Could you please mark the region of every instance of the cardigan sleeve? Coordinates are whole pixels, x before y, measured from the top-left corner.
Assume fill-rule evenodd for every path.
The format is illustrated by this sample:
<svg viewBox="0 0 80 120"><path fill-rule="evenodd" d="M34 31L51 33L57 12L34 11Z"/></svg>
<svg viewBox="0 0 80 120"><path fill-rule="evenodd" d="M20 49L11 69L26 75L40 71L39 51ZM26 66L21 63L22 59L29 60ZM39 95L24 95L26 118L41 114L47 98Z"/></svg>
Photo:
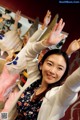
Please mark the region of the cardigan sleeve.
<svg viewBox="0 0 80 120"><path fill-rule="evenodd" d="M50 102L51 100L50 104L52 104L51 112L50 113L47 119L48 120L58 120L64 116L65 112L71 104L73 104L77 99L78 93L80 90L80 67L78 68L76 69L78 70L76 70L67 78L65 82L59 89L55 96L50 98Z"/></svg>
<svg viewBox="0 0 80 120"><path fill-rule="evenodd" d="M40 51L46 47L46 45L45 47L42 43L42 41L37 42L36 39L38 39L38 38L42 33L43 31L40 27L40 29L36 31L32 37L30 38L28 42L22 50L21 50L13 61L9 62L6 64L9 71L13 73L13 72L18 73L19 73L23 70L27 68L29 63L31 63L36 56Z"/></svg>
<svg viewBox="0 0 80 120"><path fill-rule="evenodd" d="M65 82L60 89L59 94L60 92L60 97L59 95L60 100L63 105L71 104L75 101L71 99L74 99L74 97L80 90L80 67L78 68L76 69L78 70L76 70L67 78Z"/></svg>

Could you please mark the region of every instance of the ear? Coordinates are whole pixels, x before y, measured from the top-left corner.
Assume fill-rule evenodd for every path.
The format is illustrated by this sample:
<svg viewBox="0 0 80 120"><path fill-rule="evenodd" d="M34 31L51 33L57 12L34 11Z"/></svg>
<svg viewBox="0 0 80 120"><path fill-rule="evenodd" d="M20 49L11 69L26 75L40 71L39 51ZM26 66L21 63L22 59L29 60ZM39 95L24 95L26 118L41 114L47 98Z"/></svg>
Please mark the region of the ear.
<svg viewBox="0 0 80 120"><path fill-rule="evenodd" d="M39 69L42 70L42 63L40 61L39 65Z"/></svg>
<svg viewBox="0 0 80 120"><path fill-rule="evenodd" d="M40 70L42 70L42 65L40 65Z"/></svg>

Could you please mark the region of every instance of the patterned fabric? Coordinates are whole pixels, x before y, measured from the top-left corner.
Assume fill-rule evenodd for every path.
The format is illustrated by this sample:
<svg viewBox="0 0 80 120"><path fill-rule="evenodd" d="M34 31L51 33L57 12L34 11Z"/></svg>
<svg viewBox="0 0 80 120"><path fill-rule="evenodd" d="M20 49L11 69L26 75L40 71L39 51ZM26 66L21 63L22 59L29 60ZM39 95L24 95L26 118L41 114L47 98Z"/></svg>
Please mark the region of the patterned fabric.
<svg viewBox="0 0 80 120"><path fill-rule="evenodd" d="M17 120L37 120L38 113L42 102L43 100L43 98L39 100L33 101L31 101L32 96L34 95L35 91L39 86L41 82L41 80L37 80L37 81L31 84L23 93L19 99L17 103L17 109L19 114L16 119Z"/></svg>
<svg viewBox="0 0 80 120"><path fill-rule="evenodd" d="M0 33L0 40L3 40L4 35Z"/></svg>
<svg viewBox="0 0 80 120"><path fill-rule="evenodd" d="M7 65L12 65L10 64L17 65L17 60L18 62L19 57L17 57L12 61L7 63Z"/></svg>
<svg viewBox="0 0 80 120"><path fill-rule="evenodd" d="M28 77L27 69L24 69L20 74L20 81L21 79L20 83L21 87L22 85L23 87L26 82Z"/></svg>

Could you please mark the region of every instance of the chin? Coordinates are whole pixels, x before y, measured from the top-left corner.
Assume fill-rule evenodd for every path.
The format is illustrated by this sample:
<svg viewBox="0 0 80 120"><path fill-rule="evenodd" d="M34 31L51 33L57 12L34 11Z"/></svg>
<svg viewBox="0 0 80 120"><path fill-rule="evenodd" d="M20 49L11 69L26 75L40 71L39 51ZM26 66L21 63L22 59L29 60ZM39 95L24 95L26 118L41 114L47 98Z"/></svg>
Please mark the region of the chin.
<svg viewBox="0 0 80 120"><path fill-rule="evenodd" d="M48 84L52 84L56 82L54 81L53 83L53 80L46 80L47 85Z"/></svg>

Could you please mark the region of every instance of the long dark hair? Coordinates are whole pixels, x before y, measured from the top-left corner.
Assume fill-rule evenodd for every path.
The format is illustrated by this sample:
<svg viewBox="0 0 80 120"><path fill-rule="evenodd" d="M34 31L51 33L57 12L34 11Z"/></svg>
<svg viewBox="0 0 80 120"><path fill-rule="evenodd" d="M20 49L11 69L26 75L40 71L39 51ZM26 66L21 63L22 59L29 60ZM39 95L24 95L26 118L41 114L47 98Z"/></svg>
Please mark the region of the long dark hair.
<svg viewBox="0 0 80 120"><path fill-rule="evenodd" d="M53 50L48 50L50 51L46 52L39 64L39 68L40 66L42 64L43 65L48 56L49 57L51 55L55 54L58 55L62 55L66 63L66 69L64 74L59 81L56 82L52 84L49 84L47 89L42 93L37 96L36 95L36 99L41 99L43 96L44 98L44 96L48 90L49 91L51 88L62 85L62 83L63 83L65 79L68 74L69 68L69 59L67 54L61 50L59 49L51 49ZM42 80L42 71L39 69L40 70L41 78L41 82Z"/></svg>

